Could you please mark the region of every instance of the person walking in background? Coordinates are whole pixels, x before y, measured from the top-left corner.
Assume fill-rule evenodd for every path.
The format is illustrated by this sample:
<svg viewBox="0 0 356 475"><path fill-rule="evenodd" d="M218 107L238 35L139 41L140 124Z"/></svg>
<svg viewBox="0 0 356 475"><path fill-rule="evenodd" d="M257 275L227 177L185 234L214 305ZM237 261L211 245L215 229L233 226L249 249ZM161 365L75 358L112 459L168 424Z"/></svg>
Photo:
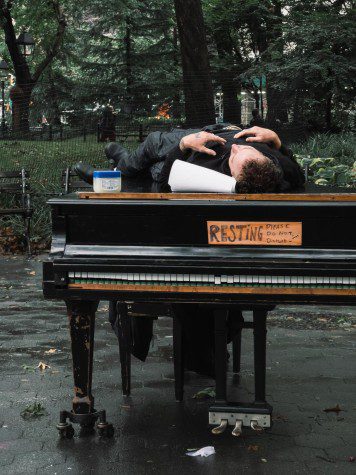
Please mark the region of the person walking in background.
<svg viewBox="0 0 356 475"><path fill-rule="evenodd" d="M116 123L116 115L113 107L109 104L103 109L103 115L99 123L99 133L100 131L99 140L101 142L106 142L107 140L110 142L115 142L116 138L116 133L115 129Z"/></svg>
<svg viewBox="0 0 356 475"><path fill-rule="evenodd" d="M264 127L265 123L263 119L260 115L259 109L256 108L252 110L252 118L249 125L252 126L250 127L257 126Z"/></svg>

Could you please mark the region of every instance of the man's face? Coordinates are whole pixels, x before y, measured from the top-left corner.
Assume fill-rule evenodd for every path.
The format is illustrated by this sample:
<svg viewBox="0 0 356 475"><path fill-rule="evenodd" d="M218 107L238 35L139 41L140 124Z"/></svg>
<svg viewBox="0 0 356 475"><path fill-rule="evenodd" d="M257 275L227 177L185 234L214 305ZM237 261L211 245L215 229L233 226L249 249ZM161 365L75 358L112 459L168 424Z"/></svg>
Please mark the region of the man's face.
<svg viewBox="0 0 356 475"><path fill-rule="evenodd" d="M247 145L243 145L233 144L231 149L231 153L229 159L229 165L232 176L238 181L242 174L242 170L245 164L250 161L268 161L268 158L266 157L260 152L253 147Z"/></svg>

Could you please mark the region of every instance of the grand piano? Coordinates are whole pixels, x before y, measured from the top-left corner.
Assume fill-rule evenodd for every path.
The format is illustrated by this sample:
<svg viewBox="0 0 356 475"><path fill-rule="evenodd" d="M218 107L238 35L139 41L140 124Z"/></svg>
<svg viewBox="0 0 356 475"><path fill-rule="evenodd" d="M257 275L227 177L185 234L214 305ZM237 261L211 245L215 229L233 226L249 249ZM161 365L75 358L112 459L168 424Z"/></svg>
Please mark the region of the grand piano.
<svg viewBox="0 0 356 475"><path fill-rule="evenodd" d="M67 421L78 423L83 427L93 427L96 421L99 433L104 436L113 436L113 426L106 421L106 411L96 411L92 391L93 354L95 315L99 300L116 301L121 309L123 336L129 323L125 309L132 302L199 303L213 308L215 318L216 400L209 410L209 421L215 433L220 433L228 426L233 426L233 435L240 435L243 427L259 430L271 427L272 408L266 401L265 388L266 366L266 321L268 311L278 304L321 304L350 305L356 303L356 190L331 189L309 185L301 193L248 195L160 193L149 181L125 179L121 194L110 195L81 192L49 200L52 211L52 247L48 258L43 265L43 289L45 298L62 300L66 302L71 337L75 394L71 411L61 411L58 429L63 437L73 437L74 429ZM255 388L254 402L228 402L226 388L226 368L227 314L234 308L253 309Z"/></svg>

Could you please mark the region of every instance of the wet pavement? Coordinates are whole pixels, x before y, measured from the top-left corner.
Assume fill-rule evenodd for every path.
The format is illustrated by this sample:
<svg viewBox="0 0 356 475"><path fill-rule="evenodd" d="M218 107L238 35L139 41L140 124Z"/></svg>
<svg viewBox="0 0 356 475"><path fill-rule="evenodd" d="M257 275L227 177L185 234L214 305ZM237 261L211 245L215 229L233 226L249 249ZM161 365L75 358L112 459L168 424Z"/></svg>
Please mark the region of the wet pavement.
<svg viewBox="0 0 356 475"><path fill-rule="evenodd" d="M220 437L211 435L207 425L207 409L210 401L201 401L191 398L197 391L213 385L213 381L190 373L187 379L184 403L176 403L174 397L172 355L172 324L169 318L160 318L155 324L155 338L146 364L133 359L131 398L121 396L118 346L107 320L107 302L102 303L97 316L93 387L97 408L105 408L117 432L112 440L99 439L98 435L80 435L77 428L74 440L60 440L55 427L60 409L70 409L72 393L72 377L65 309L63 303L43 300L41 288L41 263L39 258L27 262L21 257L12 258L0 257L0 474L38 473L43 474L103 474L107 473L138 474L160 473L165 474L356 474L356 361L356 309L341 307L280 307L271 314L268 336L267 390L269 402L274 406L274 424L271 430L260 435L246 430L241 438L233 438L229 432ZM235 377L230 372L229 391L232 399L252 399L253 371L251 330L244 330L242 368L239 388ZM216 454L206 458L186 456L187 449L204 447L214 445ZM35 419L24 419L20 413L33 403L40 403L45 414ZM36 367L42 362L50 366L42 371ZM340 412L323 412L339 405Z"/></svg>

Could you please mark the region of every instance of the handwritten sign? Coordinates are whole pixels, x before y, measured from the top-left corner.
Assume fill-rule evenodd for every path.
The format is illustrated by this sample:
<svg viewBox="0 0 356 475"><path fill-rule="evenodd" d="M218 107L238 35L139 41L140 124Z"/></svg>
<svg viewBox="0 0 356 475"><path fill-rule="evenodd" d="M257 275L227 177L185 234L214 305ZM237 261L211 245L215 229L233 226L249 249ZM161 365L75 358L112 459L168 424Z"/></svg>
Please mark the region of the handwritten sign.
<svg viewBox="0 0 356 475"><path fill-rule="evenodd" d="M302 222L223 222L207 221L208 235L208 243L211 245L226 245L281 246L302 246Z"/></svg>

